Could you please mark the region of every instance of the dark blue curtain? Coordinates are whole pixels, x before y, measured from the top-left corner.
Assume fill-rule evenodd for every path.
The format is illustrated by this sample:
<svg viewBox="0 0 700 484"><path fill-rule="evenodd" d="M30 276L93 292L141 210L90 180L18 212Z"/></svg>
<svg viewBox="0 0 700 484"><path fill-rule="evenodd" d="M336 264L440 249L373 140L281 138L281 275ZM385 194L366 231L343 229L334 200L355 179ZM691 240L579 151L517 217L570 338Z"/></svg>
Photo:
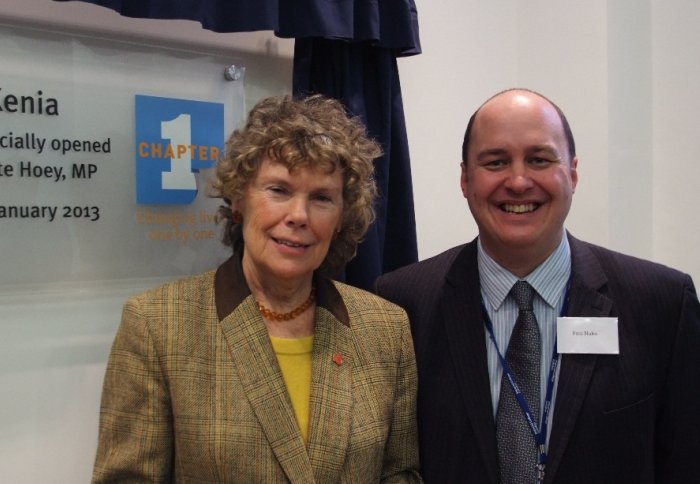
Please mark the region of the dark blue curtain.
<svg viewBox="0 0 700 484"><path fill-rule="evenodd" d="M342 276L348 283L371 290L375 278L383 273L418 260L410 162L396 57L418 54L421 50L418 33L417 14L414 0L79 0L109 8L129 17L166 19L186 19L199 21L204 28L217 32L272 30L280 37L295 38L294 79L294 94L320 93L341 100L351 114L359 116L365 121L369 134L383 145L384 155L375 162L376 174L380 195L377 206L377 219Z"/></svg>

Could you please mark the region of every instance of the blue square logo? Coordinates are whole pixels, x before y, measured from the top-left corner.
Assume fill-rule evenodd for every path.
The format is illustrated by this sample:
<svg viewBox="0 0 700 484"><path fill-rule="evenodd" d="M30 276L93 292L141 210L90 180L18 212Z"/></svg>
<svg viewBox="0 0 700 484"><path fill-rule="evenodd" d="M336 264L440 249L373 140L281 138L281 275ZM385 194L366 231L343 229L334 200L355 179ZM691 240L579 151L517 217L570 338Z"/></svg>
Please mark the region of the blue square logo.
<svg viewBox="0 0 700 484"><path fill-rule="evenodd" d="M140 95L135 95L136 129L135 143L136 173L136 204L190 204L195 200L198 191L196 174L201 170L213 167L222 151L224 138L224 107L222 103L196 101Z"/></svg>

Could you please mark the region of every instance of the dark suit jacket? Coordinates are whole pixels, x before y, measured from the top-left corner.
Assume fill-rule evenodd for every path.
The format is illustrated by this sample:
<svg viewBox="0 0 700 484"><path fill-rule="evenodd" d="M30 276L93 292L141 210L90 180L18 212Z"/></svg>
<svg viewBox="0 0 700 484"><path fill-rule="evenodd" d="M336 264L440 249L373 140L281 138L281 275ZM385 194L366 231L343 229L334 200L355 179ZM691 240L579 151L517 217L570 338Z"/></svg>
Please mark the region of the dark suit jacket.
<svg viewBox="0 0 700 484"><path fill-rule="evenodd" d="M563 355L550 439L546 484L589 484L700 483L700 307L691 277L660 265L619 254L569 237L572 255L572 283L568 316L619 317L620 355ZM486 359L485 329L481 310L476 240L432 258L385 275L376 282L378 294L405 307L411 321L419 374L418 419L422 471L425 483L498 483L499 477L495 429Z"/></svg>
<svg viewBox="0 0 700 484"><path fill-rule="evenodd" d="M304 447L287 391L261 315L241 275L240 260L234 257L217 270L155 288L128 301L109 359L102 400L98 449L93 483L157 482L226 483L324 483L419 482L415 415L416 367L407 316L401 308L362 290L321 278L316 279L317 302L312 364L309 441Z"/></svg>

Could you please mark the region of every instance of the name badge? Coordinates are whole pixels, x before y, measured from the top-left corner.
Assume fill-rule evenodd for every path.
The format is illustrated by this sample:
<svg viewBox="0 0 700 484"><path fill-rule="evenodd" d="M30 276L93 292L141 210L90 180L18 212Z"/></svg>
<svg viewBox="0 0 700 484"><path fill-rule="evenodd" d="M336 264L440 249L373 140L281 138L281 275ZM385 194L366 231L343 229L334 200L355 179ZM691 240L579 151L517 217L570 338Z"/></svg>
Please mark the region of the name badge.
<svg viewBox="0 0 700 484"><path fill-rule="evenodd" d="M618 319L613 317L559 317L557 321L557 344L559 353L596 354L619 354Z"/></svg>

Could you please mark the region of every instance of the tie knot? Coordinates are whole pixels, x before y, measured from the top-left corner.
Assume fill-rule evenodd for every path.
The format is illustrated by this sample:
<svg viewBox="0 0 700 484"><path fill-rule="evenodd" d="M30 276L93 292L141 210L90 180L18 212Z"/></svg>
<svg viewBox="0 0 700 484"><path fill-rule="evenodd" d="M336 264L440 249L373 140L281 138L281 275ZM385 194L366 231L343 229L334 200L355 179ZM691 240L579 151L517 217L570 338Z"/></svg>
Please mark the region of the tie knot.
<svg viewBox="0 0 700 484"><path fill-rule="evenodd" d="M532 303L535 292L533 287L527 282L522 280L516 282L511 289L511 293L517 304L519 310L523 311L532 311L533 309Z"/></svg>

